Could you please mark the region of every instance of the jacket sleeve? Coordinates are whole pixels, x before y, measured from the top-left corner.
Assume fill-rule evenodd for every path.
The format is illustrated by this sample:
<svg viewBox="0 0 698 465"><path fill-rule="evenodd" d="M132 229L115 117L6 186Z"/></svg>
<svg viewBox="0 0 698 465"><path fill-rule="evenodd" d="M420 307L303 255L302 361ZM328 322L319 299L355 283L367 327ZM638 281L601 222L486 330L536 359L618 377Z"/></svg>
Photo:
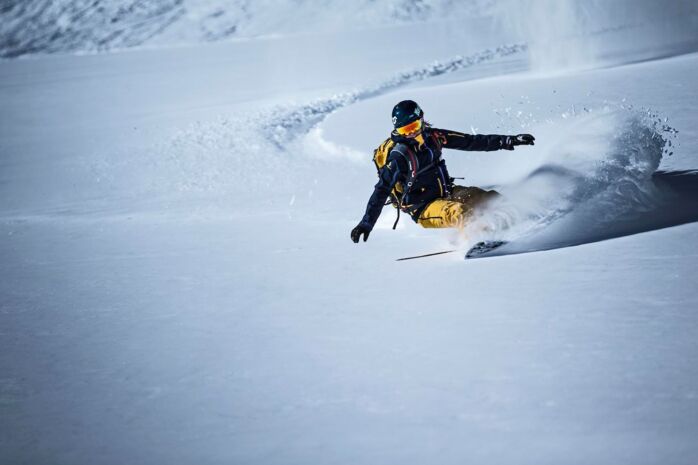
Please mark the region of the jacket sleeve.
<svg viewBox="0 0 698 465"><path fill-rule="evenodd" d="M511 137L504 135L472 135L450 130L440 129L434 129L436 130L444 148L468 151L493 151L503 149L509 150L513 149Z"/></svg>
<svg viewBox="0 0 698 465"><path fill-rule="evenodd" d="M391 154L388 159L387 163L379 170L379 179L369 200L367 205L366 212L361 221L361 223L372 229L381 213L387 199L396 183L398 182L402 174L407 172L408 168L404 159L399 156L394 156Z"/></svg>

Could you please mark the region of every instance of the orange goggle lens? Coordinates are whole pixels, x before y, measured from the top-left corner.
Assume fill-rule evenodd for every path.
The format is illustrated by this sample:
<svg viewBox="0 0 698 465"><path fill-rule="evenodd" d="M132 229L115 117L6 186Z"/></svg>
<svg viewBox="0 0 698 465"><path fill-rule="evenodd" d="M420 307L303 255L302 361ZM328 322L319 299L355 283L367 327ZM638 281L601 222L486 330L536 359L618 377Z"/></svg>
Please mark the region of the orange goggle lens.
<svg viewBox="0 0 698 465"><path fill-rule="evenodd" d="M412 134L422 129L422 119L418 119L418 120L396 129L397 133L401 135L407 135Z"/></svg>

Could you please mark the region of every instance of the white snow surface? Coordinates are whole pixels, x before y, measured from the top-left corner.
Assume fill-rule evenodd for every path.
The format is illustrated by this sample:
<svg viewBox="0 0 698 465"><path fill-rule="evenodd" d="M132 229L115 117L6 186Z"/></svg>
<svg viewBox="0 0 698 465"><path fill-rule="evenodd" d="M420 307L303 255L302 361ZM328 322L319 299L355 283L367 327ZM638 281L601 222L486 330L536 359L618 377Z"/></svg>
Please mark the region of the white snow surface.
<svg viewBox="0 0 698 465"><path fill-rule="evenodd" d="M391 24L413 24L430 20L482 17L492 13L493 2L488 0L355 0L351 4L338 0L52 0L5 0L0 6L0 56L13 57L37 54L74 52L81 53L100 52L142 46L167 46L215 41L225 39L244 39L252 37L278 36L323 32L354 31Z"/></svg>
<svg viewBox="0 0 698 465"><path fill-rule="evenodd" d="M551 2L529 3L526 17L513 2L477 2L491 18L428 19L414 35L415 19L351 32L341 26L297 35L281 25L245 40L84 55L45 56L0 62L0 395L0 463L23 464L357 464L693 464L698 453L698 293L696 289L698 216L697 34L690 2L669 2L661 11L648 0L623 17L624 2L614 3L594 22L600 2L558 10ZM391 106L405 97L419 101L433 126L476 133L534 133L537 145L508 152L444 152L451 173L463 184L497 188L504 198L480 211L464 231L425 230L404 216L393 232L394 209L386 207L367 243L352 244L348 233L361 217L376 178L371 151L389 135ZM510 240L487 259L463 260L464 252L479 239ZM557 50L549 48L550 29L537 32L524 18L540 18L546 3L556 19ZM397 263L396 258L451 249L459 252ZM51 42L62 51L90 49L91 40L76 40L77 48ZM337 16L338 2L327 2L329 14Z"/></svg>

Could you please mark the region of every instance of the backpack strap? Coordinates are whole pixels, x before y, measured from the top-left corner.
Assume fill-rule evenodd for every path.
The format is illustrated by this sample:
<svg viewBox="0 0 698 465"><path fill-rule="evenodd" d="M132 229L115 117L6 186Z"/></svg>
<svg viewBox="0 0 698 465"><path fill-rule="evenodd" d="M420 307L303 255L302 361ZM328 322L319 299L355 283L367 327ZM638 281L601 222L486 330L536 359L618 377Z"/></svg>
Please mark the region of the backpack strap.
<svg viewBox="0 0 698 465"><path fill-rule="evenodd" d="M392 148L391 153L396 152L400 153L407 163L410 172L407 183L407 187L404 191L403 195L409 191L413 184L418 174L420 173L418 159L416 155L412 149L407 145L407 144L399 143Z"/></svg>
<svg viewBox="0 0 698 465"><path fill-rule="evenodd" d="M404 158L408 165L410 172L407 182L402 194L398 200L397 209L397 216L392 229L395 230L399 221L402 204L404 198L410 190L419 172L419 165L417 156L411 148L407 144L398 143L392 148L391 152L397 152Z"/></svg>

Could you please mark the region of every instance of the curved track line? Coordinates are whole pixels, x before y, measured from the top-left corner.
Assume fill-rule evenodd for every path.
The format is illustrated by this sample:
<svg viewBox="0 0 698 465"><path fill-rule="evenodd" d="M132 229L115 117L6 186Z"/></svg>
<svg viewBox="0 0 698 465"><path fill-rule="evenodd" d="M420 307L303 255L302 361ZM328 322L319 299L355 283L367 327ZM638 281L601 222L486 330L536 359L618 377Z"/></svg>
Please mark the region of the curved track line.
<svg viewBox="0 0 698 465"><path fill-rule="evenodd" d="M264 127L272 136L274 143L280 147L288 142L289 138L297 137L300 133L304 133L328 116L333 111L357 102L382 95L405 85L464 69L486 62L520 53L526 51L528 47L525 43L517 43L484 50L465 57L457 56L442 62L436 61L429 65L400 72L389 78L375 85L358 90L335 95L329 98L319 99L281 112L273 116Z"/></svg>

